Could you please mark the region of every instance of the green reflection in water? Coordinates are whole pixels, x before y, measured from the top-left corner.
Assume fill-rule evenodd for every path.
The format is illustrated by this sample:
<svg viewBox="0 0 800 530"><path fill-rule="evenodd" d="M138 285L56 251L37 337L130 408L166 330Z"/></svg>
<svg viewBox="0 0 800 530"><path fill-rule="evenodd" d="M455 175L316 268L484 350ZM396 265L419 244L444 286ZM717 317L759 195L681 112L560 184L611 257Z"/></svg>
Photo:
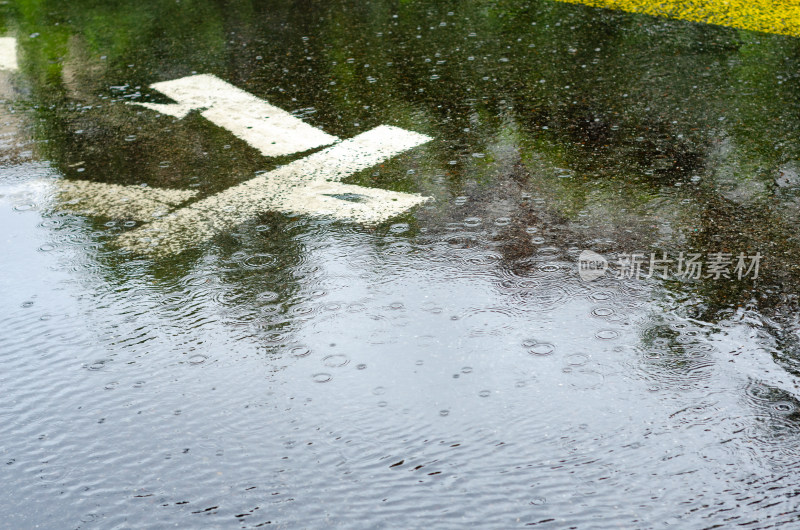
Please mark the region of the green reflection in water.
<svg viewBox="0 0 800 530"><path fill-rule="evenodd" d="M609 253L634 251L761 252L767 257L757 282L663 283L693 314L707 319L756 299L763 307L784 308L797 286L798 138L798 39L625 14L551 2L354 2L172 2L150 0L111 6L89 0L70 2L22 0L4 7L4 32L19 35L30 104L37 106L38 149L68 177L121 183L198 189L205 196L288 160L271 160L195 115L179 121L123 104L134 99L165 100L147 85L197 72L212 73L340 137L349 137L380 124L397 125L433 136L438 140L381 168L355 175L350 183L435 195L440 204L423 216L434 226L454 219L448 200L468 192L486 207L507 193L528 193L543 200L538 207L520 206L514 225L505 232L508 262L532 251L520 226L536 217L572 234L573 244Z"/></svg>

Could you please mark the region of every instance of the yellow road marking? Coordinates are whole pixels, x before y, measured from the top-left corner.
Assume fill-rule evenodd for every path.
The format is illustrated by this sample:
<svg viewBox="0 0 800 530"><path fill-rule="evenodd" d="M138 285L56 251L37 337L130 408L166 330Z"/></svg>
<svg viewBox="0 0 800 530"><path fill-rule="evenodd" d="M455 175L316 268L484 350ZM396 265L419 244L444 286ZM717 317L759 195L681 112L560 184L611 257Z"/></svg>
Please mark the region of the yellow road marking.
<svg viewBox="0 0 800 530"><path fill-rule="evenodd" d="M615 9L633 13L645 14L769 33L793 36L800 36L800 3L796 0L556 0L565 3L581 4L596 7Z"/></svg>

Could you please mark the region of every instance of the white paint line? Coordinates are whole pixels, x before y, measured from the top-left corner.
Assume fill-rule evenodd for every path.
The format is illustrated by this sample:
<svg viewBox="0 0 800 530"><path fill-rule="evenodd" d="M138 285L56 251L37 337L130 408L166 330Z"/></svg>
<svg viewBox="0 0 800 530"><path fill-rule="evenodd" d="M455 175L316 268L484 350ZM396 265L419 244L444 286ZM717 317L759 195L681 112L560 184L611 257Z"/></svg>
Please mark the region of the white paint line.
<svg viewBox="0 0 800 530"><path fill-rule="evenodd" d="M337 182L326 182L312 185L301 189L285 200L279 209L287 213L327 216L361 223L367 225L375 225L431 199L417 194L412 194L345 184ZM336 196L355 196L357 202L341 198Z"/></svg>
<svg viewBox="0 0 800 530"><path fill-rule="evenodd" d="M122 235L118 241L120 246L139 253L162 254L176 253L256 216L260 212L277 211L289 214L327 215L338 219L373 224L381 222L429 199L416 194L408 194L339 183L342 179L385 161L393 156L430 141L430 137L391 126L381 126L347 140L187 206L152 223ZM360 195L364 202L351 202L330 195Z"/></svg>
<svg viewBox="0 0 800 530"><path fill-rule="evenodd" d="M272 157L293 154L334 143L339 139L309 125L288 113L212 75L202 74L165 82L156 83L150 86L178 102L174 104L163 104L131 102L162 113L181 118L193 110L202 110L201 115L215 124L226 129L258 150L265 156Z"/></svg>
<svg viewBox="0 0 800 530"><path fill-rule="evenodd" d="M193 190L178 190L137 186L126 186L78 180L57 180L57 197L59 206L73 212L85 215L130 219L140 221L151 221L165 215L181 204L196 196L198 192Z"/></svg>
<svg viewBox="0 0 800 530"><path fill-rule="evenodd" d="M0 69L11 70L18 70L16 43L17 45L16 39L11 37L0 38Z"/></svg>

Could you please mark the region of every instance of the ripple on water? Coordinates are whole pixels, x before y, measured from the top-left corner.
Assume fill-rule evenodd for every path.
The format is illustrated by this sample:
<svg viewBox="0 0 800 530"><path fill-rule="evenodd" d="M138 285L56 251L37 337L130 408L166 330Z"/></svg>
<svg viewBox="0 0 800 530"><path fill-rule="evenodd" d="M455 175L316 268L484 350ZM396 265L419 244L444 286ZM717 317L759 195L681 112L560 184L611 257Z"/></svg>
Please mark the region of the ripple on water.
<svg viewBox="0 0 800 530"><path fill-rule="evenodd" d="M617 293L614 291L600 289L602 290L594 290L588 293L588 298L595 302L605 302L614 300L617 296Z"/></svg>
<svg viewBox="0 0 800 530"><path fill-rule="evenodd" d="M268 302L272 302L278 299L281 296L277 292L271 291L263 291L257 294L255 298L257 302L261 302L263 303Z"/></svg>
<svg viewBox="0 0 800 530"><path fill-rule="evenodd" d="M215 274L207 272L196 272L186 275L181 279L180 284L183 288L190 288L194 289L197 288L201 289L205 288L209 288L220 283L220 278Z"/></svg>
<svg viewBox="0 0 800 530"><path fill-rule="evenodd" d="M346 355L342 354L332 354L334 355L329 355L323 358L322 361L325 366L333 368L346 366L350 361L350 360Z"/></svg>
<svg viewBox="0 0 800 530"><path fill-rule="evenodd" d="M296 358L301 358L309 356L311 354L312 350L306 346L302 345L297 345L290 348L289 351L289 355Z"/></svg>
<svg viewBox="0 0 800 530"><path fill-rule="evenodd" d="M326 383L332 380L332 375L328 373L317 373L312 375L312 378L314 382L319 383Z"/></svg>
<svg viewBox="0 0 800 530"><path fill-rule="evenodd" d="M599 331L595 333L595 338L602 340L613 340L619 338L620 334L618 331L611 329L605 329Z"/></svg>
<svg viewBox="0 0 800 530"><path fill-rule="evenodd" d="M596 308L592 309L591 314L596 317L602 318L606 318L614 315L615 311L612 307L601 306Z"/></svg>
<svg viewBox="0 0 800 530"><path fill-rule="evenodd" d="M477 237L471 234L459 233L461 234L455 234L448 236L445 240L449 247L456 249L471 249L477 247L479 243L479 241Z"/></svg>
<svg viewBox="0 0 800 530"><path fill-rule="evenodd" d="M549 356L553 354L555 350L555 346L553 344L544 342L540 342L538 343L534 343L528 346L528 353L535 356Z"/></svg>
<svg viewBox="0 0 800 530"><path fill-rule="evenodd" d="M676 343L688 346L693 344L697 342L697 336L693 335L680 334L674 339Z"/></svg>
<svg viewBox="0 0 800 530"><path fill-rule="evenodd" d="M290 337L290 334L285 332L276 332L275 331L264 334L262 340L266 343L272 346L287 343Z"/></svg>
<svg viewBox="0 0 800 530"><path fill-rule="evenodd" d="M706 353L699 355L693 352L688 353L682 348L668 345L664 346L650 346L646 348L637 348L640 353L640 370L645 379L660 387L687 390L706 384L707 379L712 375L715 369L715 361Z"/></svg>
<svg viewBox="0 0 800 530"><path fill-rule="evenodd" d="M513 271L506 268L501 269L501 277L492 280L498 289L505 293L514 293L521 290L531 290L540 289L542 285L542 281L530 277L518 275Z"/></svg>
<svg viewBox="0 0 800 530"><path fill-rule="evenodd" d="M772 409L777 413L783 415L790 415L796 412L798 408L796 404L788 401L779 401L772 404Z"/></svg>
<svg viewBox="0 0 800 530"><path fill-rule="evenodd" d="M588 355L580 353L572 354L566 357L566 363L571 366L582 366L588 363L590 359Z"/></svg>
<svg viewBox="0 0 800 530"><path fill-rule="evenodd" d="M551 246L547 246L545 247L541 247L537 250L536 254L541 258L546 259L554 259L561 255L562 250L560 248Z"/></svg>
<svg viewBox="0 0 800 530"><path fill-rule="evenodd" d="M567 271L565 268L554 263L543 263L538 268L538 272L549 275L553 275L557 273L566 273Z"/></svg>
<svg viewBox="0 0 800 530"><path fill-rule="evenodd" d="M206 362L207 361L209 357L207 355L201 354L193 354L195 355L191 355L188 359L189 364L196 365L202 364Z"/></svg>
<svg viewBox="0 0 800 530"><path fill-rule="evenodd" d="M250 270L263 270L271 268L277 264L277 257L271 254L263 253L257 253L245 256L240 262L240 263L243 268Z"/></svg>
<svg viewBox="0 0 800 530"><path fill-rule="evenodd" d="M795 443L800 432L800 424L795 420L775 414L766 414L747 417L745 429L743 435L749 444L761 447L761 453L772 454L778 454L783 456L783 460L794 464L800 455L800 447Z"/></svg>
<svg viewBox="0 0 800 530"><path fill-rule="evenodd" d="M428 302L423 303L421 309L424 311L434 314L440 314L445 310L435 302L431 301L426 301Z"/></svg>
<svg viewBox="0 0 800 530"><path fill-rule="evenodd" d="M502 256L500 253L483 250L475 250L465 254L460 257L460 263L470 266L480 266L482 267L494 264L502 260Z"/></svg>
<svg viewBox="0 0 800 530"><path fill-rule="evenodd" d="M232 288L222 286L221 288L215 289L210 292L212 300L220 306L229 307L237 307L245 300L246 296L244 292L238 292Z"/></svg>
<svg viewBox="0 0 800 530"><path fill-rule="evenodd" d="M110 359L99 359L83 366L88 370L93 371L99 371L105 369L112 360Z"/></svg>
<svg viewBox="0 0 800 530"><path fill-rule="evenodd" d="M199 298L193 299L190 292L183 292L181 293L167 293L158 298L158 305L159 311L184 315L189 313L202 302ZM169 315L169 318L174 318L174 315Z"/></svg>
<svg viewBox="0 0 800 530"><path fill-rule="evenodd" d="M38 227L51 229L60 227L64 224L64 220L59 218L46 218L38 224Z"/></svg>
<svg viewBox="0 0 800 530"><path fill-rule="evenodd" d="M569 299L569 294L565 287L544 283L537 289L522 289L517 291L512 296L522 310L540 312L547 312L552 310L565 302Z"/></svg>
<svg viewBox="0 0 800 530"><path fill-rule="evenodd" d="M500 336L512 332L518 322L522 321L523 317L522 312L510 307L492 307L488 308L477 308L468 310L467 312L460 316L460 320L469 328L469 332L471 336Z"/></svg>
<svg viewBox="0 0 800 530"><path fill-rule="evenodd" d="M581 368L575 369L571 366L563 369L563 372L570 374L569 385L574 388L582 390L591 390L599 388L605 383L605 375L599 371L589 368Z"/></svg>
<svg viewBox="0 0 800 530"><path fill-rule="evenodd" d="M302 318L307 319L312 317L319 312L320 308L309 304L300 304L292 307L289 312L293 317L298 318Z"/></svg>

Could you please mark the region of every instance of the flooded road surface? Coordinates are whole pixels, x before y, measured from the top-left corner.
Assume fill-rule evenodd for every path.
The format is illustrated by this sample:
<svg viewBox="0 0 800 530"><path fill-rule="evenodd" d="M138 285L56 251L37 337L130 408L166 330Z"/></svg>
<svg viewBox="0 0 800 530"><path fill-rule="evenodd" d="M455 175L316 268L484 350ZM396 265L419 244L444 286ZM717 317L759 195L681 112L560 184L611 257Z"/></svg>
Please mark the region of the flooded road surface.
<svg viewBox="0 0 800 530"><path fill-rule="evenodd" d="M800 443L798 319L800 192L800 41L785 16L781 26L711 25L561 2L419 2L144 1L112 6L90 1L17 0L0 7L0 238L3 242L0 319L0 526L6 528L224 528L419 527L446 528L795 528L800 522Z"/></svg>

